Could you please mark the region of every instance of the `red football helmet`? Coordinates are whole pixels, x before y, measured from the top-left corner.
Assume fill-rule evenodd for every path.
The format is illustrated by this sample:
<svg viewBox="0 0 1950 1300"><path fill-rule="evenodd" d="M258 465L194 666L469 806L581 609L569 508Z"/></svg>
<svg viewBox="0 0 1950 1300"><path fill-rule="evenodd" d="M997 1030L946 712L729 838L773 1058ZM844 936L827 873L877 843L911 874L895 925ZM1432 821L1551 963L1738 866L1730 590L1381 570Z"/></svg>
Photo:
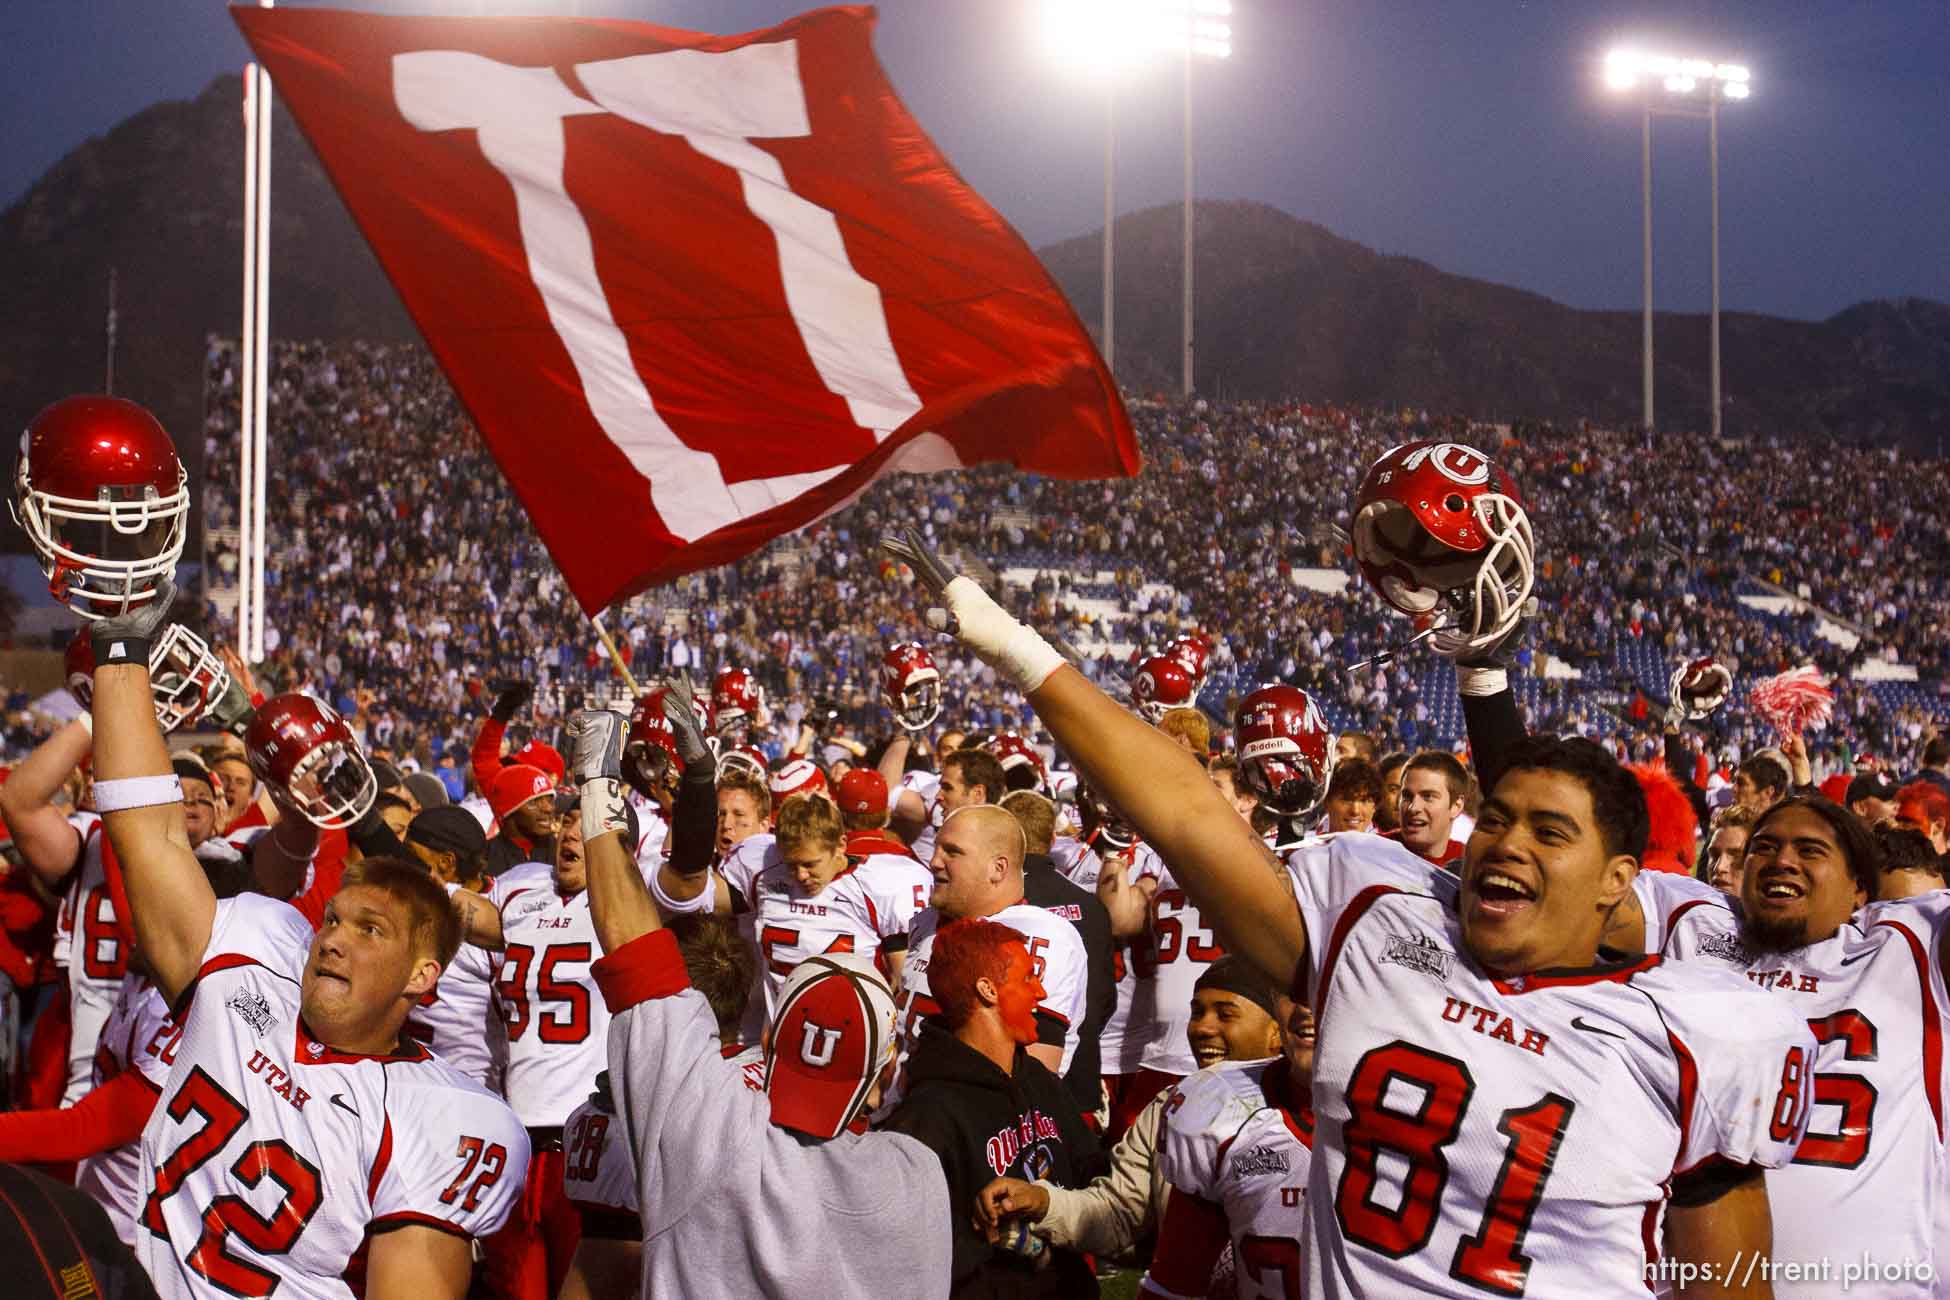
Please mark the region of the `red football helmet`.
<svg viewBox="0 0 1950 1300"><path fill-rule="evenodd" d="M726 747L718 756L718 769L721 774L732 768L742 767L759 782L769 785L770 776L768 760L762 751L753 746Z"/></svg>
<svg viewBox="0 0 1950 1300"><path fill-rule="evenodd" d="M1037 750L1018 734L1011 732L1003 732L996 735L981 746L996 758L1004 771L1006 784L1010 790L1025 789L1043 792L1047 785L1047 774L1044 762Z"/></svg>
<svg viewBox="0 0 1950 1300"><path fill-rule="evenodd" d="M1517 626L1534 584L1534 541L1528 517L1510 477L1478 450L1458 443L1417 442L1392 448L1372 465L1361 485L1354 505L1353 540L1356 558L1364 578L1392 608L1419 620L1433 620L1446 608L1446 621L1433 624L1432 646L1449 657L1489 648Z"/></svg>
<svg viewBox="0 0 1950 1300"><path fill-rule="evenodd" d="M647 796L671 774L681 777L685 767L678 751L674 732L662 709L667 690L659 686L639 697L632 712L622 760L624 776L631 786ZM699 714L703 712L701 702L693 700Z"/></svg>
<svg viewBox="0 0 1950 1300"><path fill-rule="evenodd" d="M1307 692L1288 685L1272 685L1259 688L1240 703L1234 716L1241 775L1245 783L1270 809L1286 817L1304 817L1315 811L1324 799L1333 770L1333 739L1318 704Z"/></svg>
<svg viewBox="0 0 1950 1300"><path fill-rule="evenodd" d="M181 624L169 624L152 645L149 660L152 693L158 724L165 734L201 716L204 708L222 697L232 681L221 659L203 641ZM65 655L68 691L84 710L92 710L92 678L96 666L89 631L84 627L71 639Z"/></svg>
<svg viewBox="0 0 1950 1300"><path fill-rule="evenodd" d="M1191 676L1196 691L1204 686L1209 670L1209 660L1213 647L1206 637L1196 634L1183 634L1167 646L1164 655L1182 665Z"/></svg>
<svg viewBox="0 0 1950 1300"><path fill-rule="evenodd" d="M158 583L172 575L184 548L190 500L184 469L166 432L149 412L133 402L106 396L75 396L41 410L23 434L11 510L39 556L52 595L85 620L113 616L152 600Z"/></svg>
<svg viewBox="0 0 1950 1300"><path fill-rule="evenodd" d="M257 711L244 737L247 762L257 778L275 789L308 820L326 829L351 827L370 808L377 795L377 780L351 729L329 705L301 693L289 693L269 699Z"/></svg>
<svg viewBox="0 0 1950 1300"><path fill-rule="evenodd" d="M1085 842L1102 857L1108 854L1125 852L1138 842L1139 837L1120 812L1087 783L1079 781L1076 788L1077 800Z"/></svg>
<svg viewBox="0 0 1950 1300"><path fill-rule="evenodd" d="M1145 660L1133 676L1130 689L1135 708L1147 720L1155 723L1172 709L1193 707L1198 688L1195 676L1178 658L1158 655Z"/></svg>
<svg viewBox="0 0 1950 1300"><path fill-rule="evenodd" d="M881 669L881 688L883 699L896 721L905 731L920 731L931 725L940 714L942 705L941 677L931 653L919 642L909 641L889 647L884 654Z"/></svg>
<svg viewBox="0 0 1950 1300"><path fill-rule="evenodd" d="M717 734L722 737L736 733L740 736L762 722L763 692L749 671L739 668L731 668L720 672L715 680L712 692L712 713Z"/></svg>
<svg viewBox="0 0 1950 1300"><path fill-rule="evenodd" d="M1671 702L1685 709L1688 717L1695 720L1705 718L1726 701L1732 691L1733 679L1730 670L1713 656L1704 656L1682 665L1673 672L1669 687Z"/></svg>

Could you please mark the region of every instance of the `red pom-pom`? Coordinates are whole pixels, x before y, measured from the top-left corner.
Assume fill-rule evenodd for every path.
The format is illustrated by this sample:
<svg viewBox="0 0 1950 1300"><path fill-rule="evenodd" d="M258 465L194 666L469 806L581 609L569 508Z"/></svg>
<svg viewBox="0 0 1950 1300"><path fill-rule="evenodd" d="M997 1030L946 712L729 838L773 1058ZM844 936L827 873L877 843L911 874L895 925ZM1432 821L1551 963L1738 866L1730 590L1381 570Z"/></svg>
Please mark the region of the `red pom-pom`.
<svg viewBox="0 0 1950 1300"><path fill-rule="evenodd" d="M1749 705L1783 740L1825 728L1832 712L1834 693L1818 670L1810 666L1803 666L1761 681L1750 689Z"/></svg>

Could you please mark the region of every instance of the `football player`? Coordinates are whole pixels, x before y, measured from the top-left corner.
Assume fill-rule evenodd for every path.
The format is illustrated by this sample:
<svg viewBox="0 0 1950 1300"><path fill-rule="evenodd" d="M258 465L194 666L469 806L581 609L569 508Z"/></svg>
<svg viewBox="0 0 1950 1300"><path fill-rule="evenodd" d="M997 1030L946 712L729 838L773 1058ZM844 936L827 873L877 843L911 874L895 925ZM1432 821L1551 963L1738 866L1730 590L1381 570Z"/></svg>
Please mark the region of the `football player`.
<svg viewBox="0 0 1950 1300"><path fill-rule="evenodd" d="M822 956L803 962L788 983L766 1055L764 1099L738 1086L739 1068L721 1057L717 1015L692 986L681 955L626 847L620 762L626 719L590 710L571 719L594 921L604 957L596 968L601 993L612 1014L610 1078L614 1104L635 1148L637 1185L644 1216L639 1289L645 1295L809 1296L946 1295L950 1276L950 1207L940 1165L925 1147L899 1134L848 1131L872 1102L892 1045L892 995L863 955ZM845 1214L802 1212L816 1206L845 1207Z"/></svg>
<svg viewBox="0 0 1950 1300"><path fill-rule="evenodd" d="M1397 809L1399 831L1388 837L1399 839L1408 849L1436 865L1447 865L1461 858L1465 846L1451 836L1455 825L1463 810L1469 783L1468 772L1454 756L1443 751L1425 750L1412 757L1402 769Z"/></svg>
<svg viewBox="0 0 1950 1300"><path fill-rule="evenodd" d="M1639 785L1595 745L1531 740L1510 752L1458 873L1448 873L1375 836L1337 836L1297 848L1280 880L1261 845L1182 750L1107 699L1040 637L943 565L910 534L891 543L945 607L928 614L1019 688L1080 770L1145 834L1232 949L1311 1001L1318 1023L1314 1091L1317 1124L1306 1211L1293 1208L1290 1236L1309 1229L1304 1261L1311 1296L1536 1294L1644 1295L1649 1229L1663 1204L1666 1251L1678 1261L1724 1269L1773 1245L1763 1171L1786 1164L1805 1129L1812 1096L1800 1085L1814 1054L1807 1027L1738 975L1645 960L1600 964L1597 955L1607 917L1630 889L1647 822ZM1724 1294L1718 1282L1680 1281L1679 1296Z"/></svg>
<svg viewBox="0 0 1950 1300"><path fill-rule="evenodd" d="M144 1135L138 1257L163 1296L217 1297L285 1290L296 1296L349 1297L344 1275L354 1253L365 1246L368 1295L464 1296L473 1270L469 1239L501 1226L525 1178L529 1139L506 1105L427 1052L403 1032L409 1008L435 983L458 943L458 926L444 894L419 866L376 860L360 864L326 906L316 935L296 909L253 894L218 901L187 842L180 799L149 693L147 649L174 593L165 582L152 604L95 625L96 800L125 880L135 934L165 1001L178 1009L183 1034L166 1084Z"/></svg>

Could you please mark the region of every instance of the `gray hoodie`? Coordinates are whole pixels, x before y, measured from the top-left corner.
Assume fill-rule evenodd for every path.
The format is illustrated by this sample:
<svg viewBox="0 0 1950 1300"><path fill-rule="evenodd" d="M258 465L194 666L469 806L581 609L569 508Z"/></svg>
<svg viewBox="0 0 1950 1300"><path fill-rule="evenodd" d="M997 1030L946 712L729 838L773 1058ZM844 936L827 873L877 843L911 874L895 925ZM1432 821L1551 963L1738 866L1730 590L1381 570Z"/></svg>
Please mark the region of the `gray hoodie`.
<svg viewBox="0 0 1950 1300"><path fill-rule="evenodd" d="M947 1297L951 1254L949 1192L941 1164L921 1142L896 1133L845 1134L824 1143L772 1125L767 1098L744 1087L738 1067L720 1057L716 1020L703 996L691 988L674 937L659 929L597 962L594 973L612 1014L607 1053L614 1098L638 1161L637 1186L643 1231L642 1294L689 1300L874 1296Z"/></svg>

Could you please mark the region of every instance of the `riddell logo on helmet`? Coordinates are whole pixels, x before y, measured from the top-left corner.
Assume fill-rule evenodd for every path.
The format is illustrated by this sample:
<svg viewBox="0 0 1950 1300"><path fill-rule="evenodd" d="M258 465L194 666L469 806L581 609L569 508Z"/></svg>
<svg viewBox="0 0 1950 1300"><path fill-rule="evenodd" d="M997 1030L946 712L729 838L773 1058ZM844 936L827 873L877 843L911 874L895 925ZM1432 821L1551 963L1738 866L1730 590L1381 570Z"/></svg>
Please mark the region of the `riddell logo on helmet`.
<svg viewBox="0 0 1950 1300"><path fill-rule="evenodd" d="M1289 738L1277 736L1248 742L1240 751L1240 756L1245 760L1264 756L1268 754L1286 754L1299 752L1297 744Z"/></svg>

